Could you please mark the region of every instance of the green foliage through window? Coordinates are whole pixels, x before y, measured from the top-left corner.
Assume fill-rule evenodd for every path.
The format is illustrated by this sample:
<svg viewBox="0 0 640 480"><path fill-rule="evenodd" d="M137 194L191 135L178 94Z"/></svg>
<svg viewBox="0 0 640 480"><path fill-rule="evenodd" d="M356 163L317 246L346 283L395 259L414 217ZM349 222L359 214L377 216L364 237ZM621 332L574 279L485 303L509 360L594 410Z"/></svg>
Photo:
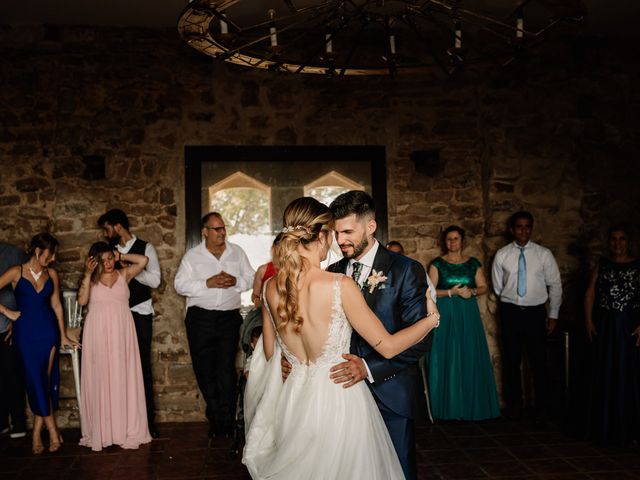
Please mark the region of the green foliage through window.
<svg viewBox="0 0 640 480"><path fill-rule="evenodd" d="M211 197L211 210L219 212L226 223L228 235L240 234L255 235L270 233L270 209L268 193L255 188L238 187L224 189L214 193Z"/></svg>

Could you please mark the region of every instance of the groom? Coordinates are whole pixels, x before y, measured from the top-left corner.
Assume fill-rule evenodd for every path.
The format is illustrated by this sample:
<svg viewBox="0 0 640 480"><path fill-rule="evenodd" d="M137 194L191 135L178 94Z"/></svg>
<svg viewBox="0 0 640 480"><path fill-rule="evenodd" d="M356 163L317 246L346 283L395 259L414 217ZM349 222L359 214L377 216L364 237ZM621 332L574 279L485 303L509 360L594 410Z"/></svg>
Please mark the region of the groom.
<svg viewBox="0 0 640 480"><path fill-rule="evenodd" d="M335 221L335 237L345 258L329 266L328 271L343 273L353 278L360 286L367 303L390 333L403 329L426 316L425 294L429 282L421 264L407 257L388 251L374 237L376 229L375 206L372 198L364 191L349 191L337 197L330 205ZM392 359L386 359L379 354L354 331L351 340L351 354L342 355L346 361L332 367L331 379L348 387L366 379L382 415L399 458L406 478L412 480L417 479L414 418L421 415L422 383L418 363L430 346L431 340L429 335L419 343Z"/></svg>

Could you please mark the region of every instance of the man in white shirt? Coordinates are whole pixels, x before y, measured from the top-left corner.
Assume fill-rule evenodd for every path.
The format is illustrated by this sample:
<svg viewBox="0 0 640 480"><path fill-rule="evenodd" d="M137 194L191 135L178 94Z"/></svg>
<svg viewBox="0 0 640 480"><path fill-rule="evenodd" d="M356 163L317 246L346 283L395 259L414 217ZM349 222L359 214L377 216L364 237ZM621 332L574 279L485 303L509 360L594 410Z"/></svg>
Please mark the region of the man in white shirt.
<svg viewBox="0 0 640 480"><path fill-rule="evenodd" d="M144 384L149 432L153 438L159 438L159 433L155 425L155 414L153 390L153 382L151 362L151 347L153 332L153 315L154 311L152 303L151 289L157 288L161 281L161 272L157 252L153 245L138 238L129 231L130 226L128 218L124 211L117 209L111 209L98 219L98 226L102 228L105 239L122 254L133 253L147 256L149 260L144 270L129 283L130 298L129 303L134 321L140 354Z"/></svg>
<svg viewBox="0 0 640 480"><path fill-rule="evenodd" d="M235 367L235 360L239 339L239 330L242 320L239 310L241 303L241 293L251 288L255 274L244 251L238 246L226 241L226 227L222 216L215 211L205 215L201 221L203 241L199 245L188 250L182 260L174 281L176 292L186 297L187 312L185 322L194 371L200 389L206 404L206 415L209 421L209 436L221 435L229 436L232 432L235 409L235 389L237 378Z"/></svg>
<svg viewBox="0 0 640 480"><path fill-rule="evenodd" d="M492 278L494 290L500 301L500 311L502 330L503 358L503 385L508 417L520 418L522 404L521 373L522 349L526 347L534 381L534 409L537 420L543 416L547 401L546 368L546 337L555 330L562 298L562 289L560 273L556 262L550 250L530 241L533 225L533 217L529 212L521 211L511 216L509 223L509 228L514 240L496 253L492 268ZM549 301L548 314L545 304Z"/></svg>

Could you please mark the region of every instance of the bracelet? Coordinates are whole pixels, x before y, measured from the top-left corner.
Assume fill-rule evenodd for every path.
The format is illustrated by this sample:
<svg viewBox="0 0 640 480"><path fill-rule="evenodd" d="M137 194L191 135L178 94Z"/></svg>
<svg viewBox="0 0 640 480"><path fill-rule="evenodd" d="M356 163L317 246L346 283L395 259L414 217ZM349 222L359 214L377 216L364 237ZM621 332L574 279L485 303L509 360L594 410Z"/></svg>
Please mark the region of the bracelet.
<svg viewBox="0 0 640 480"><path fill-rule="evenodd" d="M448 297L451 298L452 296L451 289L448 289Z"/></svg>
<svg viewBox="0 0 640 480"><path fill-rule="evenodd" d="M425 318L427 318L434 315L437 316L437 321L434 327L432 328L438 328L440 324L440 316L438 313L434 312L428 312Z"/></svg>
<svg viewBox="0 0 640 480"><path fill-rule="evenodd" d="M477 296L477 290L478 289L475 288L471 289L472 296L475 296L473 297Z"/></svg>

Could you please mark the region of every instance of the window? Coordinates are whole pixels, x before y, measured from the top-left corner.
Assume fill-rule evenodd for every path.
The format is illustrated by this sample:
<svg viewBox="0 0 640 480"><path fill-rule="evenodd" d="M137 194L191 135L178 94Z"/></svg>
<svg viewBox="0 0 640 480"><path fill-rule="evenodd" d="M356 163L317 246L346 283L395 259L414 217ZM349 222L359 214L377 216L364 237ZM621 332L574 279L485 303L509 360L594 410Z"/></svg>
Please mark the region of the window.
<svg viewBox="0 0 640 480"><path fill-rule="evenodd" d="M271 212L270 203L271 191L270 187L241 172L235 173L208 188L209 194L209 211L215 211L221 214L227 227L227 241L239 245L246 253L251 264L254 269L270 260L270 249L274 236L271 231ZM251 292L244 292L242 296L242 303L248 305L251 300Z"/></svg>
<svg viewBox="0 0 640 480"><path fill-rule="evenodd" d="M305 194L311 195L328 204L338 194L345 190L359 188L371 193L376 202L378 227L376 237L384 244L387 239L387 211L385 149L381 146L261 146L257 147L235 146L185 146L185 181L186 249L196 245L201 241L200 217L213 209L220 212L229 226L229 240L243 246L253 266L257 267L268 260L273 237L282 227L282 212L290 201ZM246 234L266 235L260 246L239 240ZM245 201L234 204L235 200L244 197ZM341 257L332 254L332 262Z"/></svg>

